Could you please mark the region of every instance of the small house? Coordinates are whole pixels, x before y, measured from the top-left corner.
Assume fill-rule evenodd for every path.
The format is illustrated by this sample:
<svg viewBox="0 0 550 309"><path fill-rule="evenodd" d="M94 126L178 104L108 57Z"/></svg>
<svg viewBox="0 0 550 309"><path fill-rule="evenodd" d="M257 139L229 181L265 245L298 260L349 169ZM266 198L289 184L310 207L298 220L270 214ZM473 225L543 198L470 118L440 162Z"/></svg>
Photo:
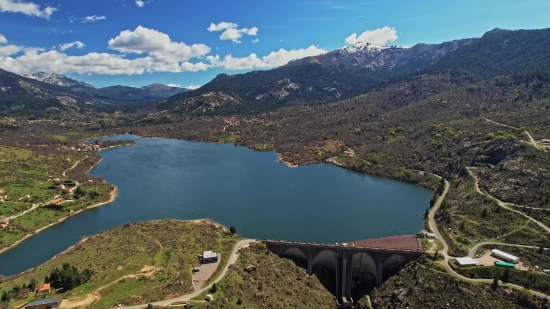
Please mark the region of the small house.
<svg viewBox="0 0 550 309"><path fill-rule="evenodd" d="M59 309L62 299L60 298L52 298L54 299L49 299L39 300L29 303L23 308L27 309Z"/></svg>
<svg viewBox="0 0 550 309"><path fill-rule="evenodd" d="M53 200L49 203L49 205L54 206L59 206L65 201L64 199L59 197L60 198L57 198Z"/></svg>
<svg viewBox="0 0 550 309"><path fill-rule="evenodd" d="M37 293L37 295L48 293L50 293L51 288L50 283L44 283L39 286L36 293Z"/></svg>
<svg viewBox="0 0 550 309"><path fill-rule="evenodd" d="M214 251L203 251L202 256L201 254L200 260L201 264L215 263L218 262L218 256L216 252Z"/></svg>
<svg viewBox="0 0 550 309"><path fill-rule="evenodd" d="M54 179L53 180L54 185L58 186L56 185L61 185L62 183L60 179L58 178Z"/></svg>
<svg viewBox="0 0 550 309"><path fill-rule="evenodd" d="M9 221L7 219L3 219L5 220L0 221L0 228L4 228L8 226L9 225Z"/></svg>
<svg viewBox="0 0 550 309"><path fill-rule="evenodd" d="M206 294L205 300L209 301L213 301L213 296L209 294L207 296Z"/></svg>
<svg viewBox="0 0 550 309"><path fill-rule="evenodd" d="M66 187L65 186L61 184L62 185L57 186L56 189L58 191L62 191L66 189Z"/></svg>

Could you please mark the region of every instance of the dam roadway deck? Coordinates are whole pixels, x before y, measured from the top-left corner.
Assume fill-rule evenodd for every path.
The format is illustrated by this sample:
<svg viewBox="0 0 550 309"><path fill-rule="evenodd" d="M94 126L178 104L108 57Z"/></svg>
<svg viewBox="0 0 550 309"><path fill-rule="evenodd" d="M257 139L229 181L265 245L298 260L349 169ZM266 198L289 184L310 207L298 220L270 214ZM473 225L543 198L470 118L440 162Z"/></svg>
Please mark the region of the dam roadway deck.
<svg viewBox="0 0 550 309"><path fill-rule="evenodd" d="M367 281L373 281L378 288L388 276L393 273L409 262L416 259L425 253L422 249L420 239L413 235L407 235L340 243L331 244L275 240L260 240L274 253L280 256L304 262L308 272L311 276L316 268L323 268L336 275L335 290L337 299L342 303L352 302L352 289Z"/></svg>

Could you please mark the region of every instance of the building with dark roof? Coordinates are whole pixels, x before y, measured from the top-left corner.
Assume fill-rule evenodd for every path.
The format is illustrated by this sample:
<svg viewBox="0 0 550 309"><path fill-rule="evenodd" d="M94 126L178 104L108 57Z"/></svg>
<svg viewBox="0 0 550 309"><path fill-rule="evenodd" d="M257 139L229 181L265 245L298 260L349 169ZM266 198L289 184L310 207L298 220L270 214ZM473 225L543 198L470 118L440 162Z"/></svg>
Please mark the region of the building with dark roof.
<svg viewBox="0 0 550 309"><path fill-rule="evenodd" d="M30 303L25 306L25 309L59 309L62 299L60 298L54 298L52 299L47 299L35 301Z"/></svg>

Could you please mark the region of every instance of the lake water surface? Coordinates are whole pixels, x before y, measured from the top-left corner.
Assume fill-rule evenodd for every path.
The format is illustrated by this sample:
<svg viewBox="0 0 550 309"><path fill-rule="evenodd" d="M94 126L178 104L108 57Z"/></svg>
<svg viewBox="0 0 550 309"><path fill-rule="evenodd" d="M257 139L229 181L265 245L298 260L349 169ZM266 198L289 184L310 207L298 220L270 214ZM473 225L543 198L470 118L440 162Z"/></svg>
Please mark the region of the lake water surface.
<svg viewBox="0 0 550 309"><path fill-rule="evenodd" d="M105 159L90 172L95 176L101 176L118 187L118 197L114 202L76 215L28 239L0 256L0 274L11 275L39 265L79 241L81 236L88 236L130 222L169 218L184 219L209 218L228 227L234 225L241 237L293 240L316 242L344 242L372 238L416 233L422 229L423 223L421 216L429 205L431 191L409 184L348 171L328 164L314 164L291 169L278 162L274 152L257 152L230 144L217 144L158 138L140 138L130 134L106 139L135 139L137 145L109 150L102 153Z"/></svg>

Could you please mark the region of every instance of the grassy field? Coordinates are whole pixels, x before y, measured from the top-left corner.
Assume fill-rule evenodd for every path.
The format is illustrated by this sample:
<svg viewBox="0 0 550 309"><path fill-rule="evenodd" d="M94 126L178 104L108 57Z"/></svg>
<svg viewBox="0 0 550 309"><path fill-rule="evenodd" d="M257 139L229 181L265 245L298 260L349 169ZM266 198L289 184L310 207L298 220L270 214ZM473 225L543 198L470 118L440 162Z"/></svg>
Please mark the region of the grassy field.
<svg viewBox="0 0 550 309"><path fill-rule="evenodd" d="M237 263L231 267L224 279L217 286L217 291L213 293L214 301L203 307L197 304L194 308L303 308L332 308L335 304L335 298L323 286L315 276L308 276L305 270L296 266L294 262L280 258L268 251L262 243L256 243L247 248L240 249L240 256ZM254 266L256 270L246 269L250 266ZM206 294L196 298L201 301Z"/></svg>
<svg viewBox="0 0 550 309"><path fill-rule="evenodd" d="M205 222L188 222L163 220L130 224L100 233L77 245L64 254L24 274L13 277L0 284L0 292L12 290L14 286L21 286L30 282L33 278L41 284L50 271L68 262L79 269L90 268L94 273L91 280L65 293L58 295L48 295L47 297L58 297L77 299L94 296L98 299L90 308L108 308L118 304L127 305L145 303L177 296L193 289L191 277L191 269L198 264L197 255L204 250L215 249L225 252L230 252L237 241L237 237L226 234L222 228ZM31 301L35 299L34 294L22 296L19 302ZM225 263L223 254L221 264ZM11 305L15 304L16 300L12 300Z"/></svg>
<svg viewBox="0 0 550 309"><path fill-rule="evenodd" d="M101 157L91 152L75 151L85 139L99 134L80 132L86 125L85 123L70 123L34 122L27 123L27 127L16 127L5 133L0 141L0 219L9 218L11 223L7 227L0 230L0 250L4 249L28 235L77 211L108 201L113 193L114 187L105 183L101 177L93 177L88 174L89 170L100 161ZM105 147L128 145L132 141L109 141L104 143ZM48 203L58 196L66 200L57 207L50 207ZM66 189L58 188L53 179L59 179ZM31 211L23 213L34 205L39 207ZM79 189L75 189L76 182L80 183Z"/></svg>

